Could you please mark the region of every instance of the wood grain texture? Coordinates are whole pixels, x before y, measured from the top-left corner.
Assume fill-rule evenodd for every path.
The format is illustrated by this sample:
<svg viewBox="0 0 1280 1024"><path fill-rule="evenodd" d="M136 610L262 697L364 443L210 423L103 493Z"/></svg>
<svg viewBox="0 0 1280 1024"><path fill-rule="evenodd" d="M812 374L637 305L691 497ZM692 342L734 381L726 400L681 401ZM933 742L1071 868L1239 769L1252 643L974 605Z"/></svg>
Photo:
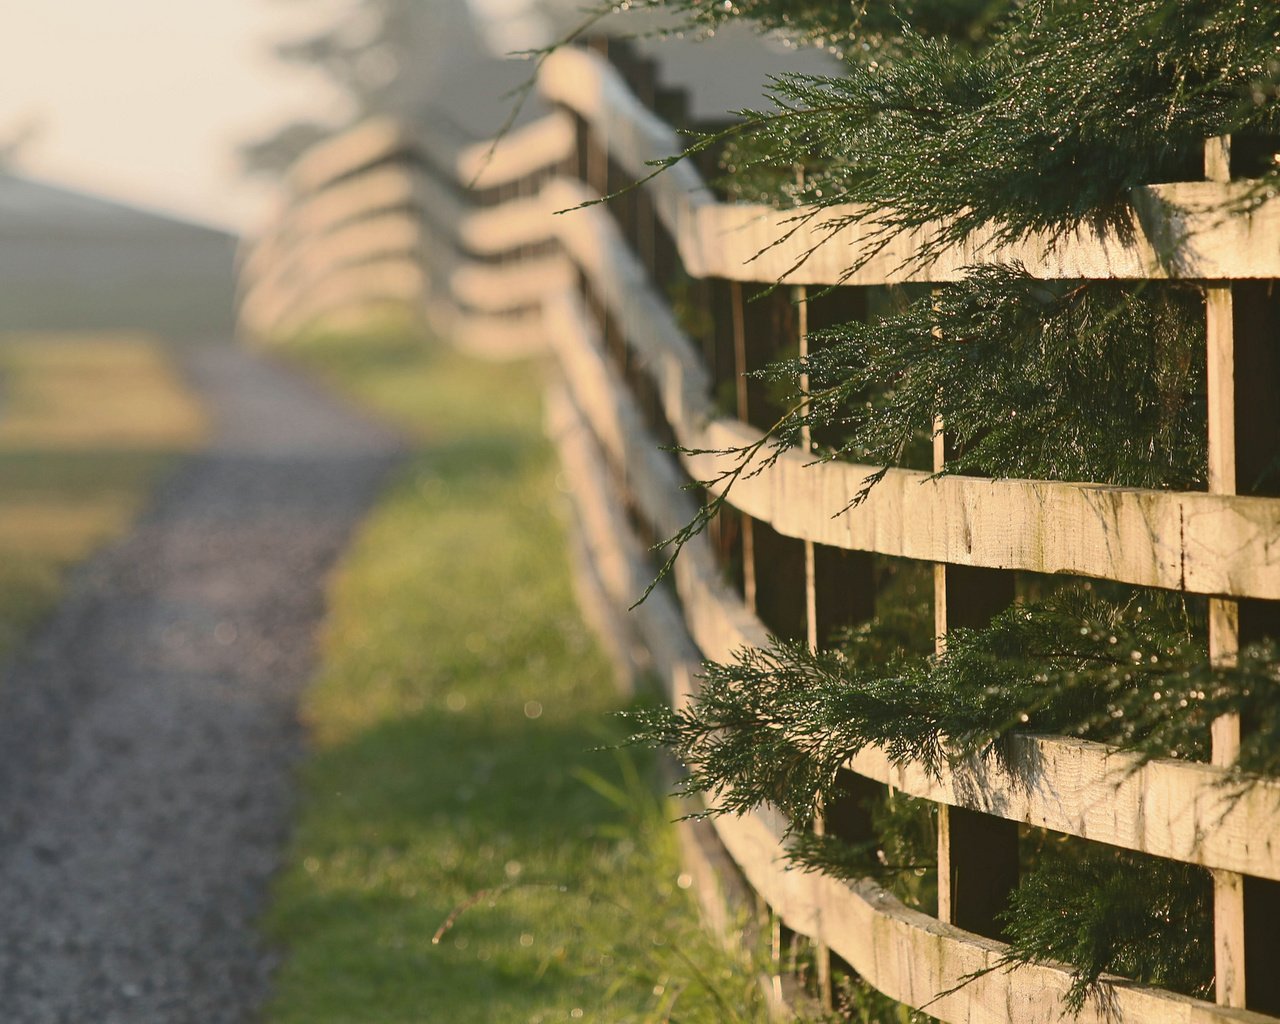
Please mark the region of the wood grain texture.
<svg viewBox="0 0 1280 1024"><path fill-rule="evenodd" d="M924 471L890 470L858 508L848 508L875 467L835 462L816 464L799 452L786 452L774 465L734 484L730 503L787 535L834 546L938 562L1114 579L1127 583L1208 594L1280 598L1280 500L1188 492L1166 492L1067 482L986 479L960 476L933 477ZM686 444L712 450L743 447L759 440L760 432L732 420L718 419ZM711 479L728 464L722 456L700 456L691 471L699 478Z"/></svg>
<svg viewBox="0 0 1280 1024"><path fill-rule="evenodd" d="M912 796L979 811L1084 838L1176 860L1239 871L1273 879L1280 878L1280 781L1265 779L1246 787L1233 784L1219 767L1163 760L1143 764L1141 758L1098 743L1066 738L1022 735L1010 739L1011 773L991 761L959 760L935 779L918 762L895 767L881 749L867 749L850 759L849 768Z"/></svg>

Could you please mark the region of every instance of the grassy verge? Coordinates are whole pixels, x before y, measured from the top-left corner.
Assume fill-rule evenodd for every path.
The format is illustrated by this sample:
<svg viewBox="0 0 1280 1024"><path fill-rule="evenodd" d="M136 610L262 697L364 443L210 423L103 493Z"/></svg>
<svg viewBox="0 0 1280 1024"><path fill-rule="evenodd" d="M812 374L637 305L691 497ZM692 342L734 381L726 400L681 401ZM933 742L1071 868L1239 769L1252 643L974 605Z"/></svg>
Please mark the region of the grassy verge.
<svg viewBox="0 0 1280 1024"><path fill-rule="evenodd" d="M147 495L157 474L177 453L195 448L204 432L200 409L173 372L160 345L131 335L19 336L0 337L0 653L1 657L55 601L66 569L126 528Z"/></svg>
<svg viewBox="0 0 1280 1024"><path fill-rule="evenodd" d="M578 617L571 594L552 455L541 435L536 368L482 366L404 337L316 337L290 346L289 354L404 425L420 441L410 465L371 515L334 582L320 674L304 709L313 739L296 839L267 923L269 934L288 950L268 1017L274 1022L387 1022L714 1021L764 1020L749 972L720 952L701 930L678 865L669 813L641 759L595 749L611 740L610 714L621 706L605 663ZM465 907L436 945L432 938L459 906Z"/></svg>

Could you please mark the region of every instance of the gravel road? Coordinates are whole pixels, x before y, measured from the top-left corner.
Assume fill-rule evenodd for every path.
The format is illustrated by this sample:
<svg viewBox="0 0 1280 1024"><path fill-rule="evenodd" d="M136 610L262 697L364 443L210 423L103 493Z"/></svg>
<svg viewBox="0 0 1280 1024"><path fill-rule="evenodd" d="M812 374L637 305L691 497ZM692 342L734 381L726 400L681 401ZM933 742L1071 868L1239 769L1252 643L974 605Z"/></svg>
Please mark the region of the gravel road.
<svg viewBox="0 0 1280 1024"><path fill-rule="evenodd" d="M302 748L295 703L314 665L313 634L322 614L326 573L398 456L398 439L289 373L229 345L203 345L187 351L188 375L215 418L213 444L170 477L133 533L79 570L61 607L0 679L0 1020L5 1024L253 1021L267 993L273 960L256 935L254 923L289 829L293 772Z"/></svg>

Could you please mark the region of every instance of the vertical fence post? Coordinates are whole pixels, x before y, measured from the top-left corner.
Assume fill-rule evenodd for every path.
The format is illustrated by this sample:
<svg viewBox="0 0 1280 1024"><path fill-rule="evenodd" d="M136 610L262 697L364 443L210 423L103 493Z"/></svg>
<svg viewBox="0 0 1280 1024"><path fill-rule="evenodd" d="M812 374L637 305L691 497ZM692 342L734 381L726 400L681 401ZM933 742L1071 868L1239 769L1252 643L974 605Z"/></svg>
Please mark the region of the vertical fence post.
<svg viewBox="0 0 1280 1024"><path fill-rule="evenodd" d="M637 252L645 266L652 271L655 260L657 244L654 206L649 191L642 186L634 190L636 209L636 242ZM657 61L642 58L637 61L634 86L637 96L646 109L654 111L657 100Z"/></svg>
<svg viewBox="0 0 1280 1024"><path fill-rule="evenodd" d="M811 652L818 652L820 640L818 626L815 545L810 539L803 542L806 643ZM822 920L819 916L815 958L819 1000L824 1009L831 1010L833 1003L831 954L823 933ZM791 288L791 298L795 308L796 335L799 358L804 360L809 354L808 299L807 288L802 285ZM813 441L810 427L806 425L801 428L801 448L807 456L813 451ZM813 832L819 836L826 833L825 808L819 807L813 822ZM799 381L799 390L803 401L809 392L809 374L803 373Z"/></svg>
<svg viewBox="0 0 1280 1024"><path fill-rule="evenodd" d="M1214 285L1205 288L1206 314L1208 488L1211 493L1232 494L1236 489L1235 440L1234 327L1231 285ZM1241 1007L1245 1005L1244 879L1239 873L1214 870L1215 997L1220 1006ZM1239 647L1239 607L1236 601L1214 598L1209 600L1208 641L1210 661L1218 667L1235 666ZM1239 751L1240 717L1228 714L1212 724L1212 762L1218 766L1233 763ZM1204 157L1205 177L1216 182L1230 180L1230 137L1206 140Z"/></svg>
<svg viewBox="0 0 1280 1024"><path fill-rule="evenodd" d="M607 138L603 126L599 126L589 132L586 156L585 181L592 190L600 196L608 195L608 157ZM605 37L596 36L587 40L585 44L587 49L607 61L609 56L609 40Z"/></svg>
<svg viewBox="0 0 1280 1024"><path fill-rule="evenodd" d="M938 918L958 927L995 938L1002 932L996 917L1007 905L1009 896L1018 883L1019 863L1017 822L942 804L938 808ZM935 641L937 654L944 653L947 630L957 627L980 627L1015 598L1013 573L995 570L937 563L934 568ZM949 449L943 422L938 418L933 425L933 471L943 470Z"/></svg>
<svg viewBox="0 0 1280 1024"><path fill-rule="evenodd" d="M745 303L743 286L733 285L735 317L741 316L741 349L735 367L747 405L745 420L761 430L769 430L783 412L768 384L753 377L743 377L743 373L761 369L786 354L794 355L798 346L796 310L788 289L778 288ZM778 533L765 521L750 521L744 516L744 529L749 529L757 614L773 636L801 641L807 635L804 542Z"/></svg>
<svg viewBox="0 0 1280 1024"><path fill-rule="evenodd" d="M1208 486L1211 493L1234 494L1253 485L1275 455L1280 434L1274 407L1274 389L1280 381L1280 355L1276 354L1280 312L1269 284L1245 282L1209 285L1205 288L1208 422ZM1219 1005L1280 1013L1280 979L1275 968L1280 959L1280 884L1227 871L1214 870L1215 997ZM1214 665L1229 668L1237 664L1240 644L1267 636L1280 637L1280 619L1274 602L1215 599L1209 601L1209 654ZM1225 715L1212 726L1212 760L1215 765L1229 766L1239 754L1242 724L1237 715ZM1231 138L1226 136L1205 141L1205 178L1223 182L1231 179ZM1277 489L1272 483L1263 489L1274 495Z"/></svg>
<svg viewBox="0 0 1280 1024"><path fill-rule="evenodd" d="M742 284L736 281L728 282L732 337L736 412L739 419L750 423L750 410L747 383L748 364L746 330L746 311ZM741 519L741 549L743 568L743 594L745 603L753 613L758 610L754 536L754 520L745 514Z"/></svg>
<svg viewBox="0 0 1280 1024"><path fill-rule="evenodd" d="M1018 827L1016 822L957 807L938 805L938 915L941 920L989 937L999 937L1002 931L996 917L1007 905L1009 895L1018 884ZM1012 573L941 564L935 567L935 623L937 652L945 650L945 633L950 628L982 625L1013 600Z"/></svg>
<svg viewBox="0 0 1280 1024"><path fill-rule="evenodd" d="M817 544L812 548L812 590L811 629L816 645L828 645L836 630L865 622L874 616L876 595L875 574L870 552L843 549ZM825 293L815 299L802 289L804 301L798 308L802 313L803 352L811 355L822 342L814 338L814 332L852 321L865 321L869 315L866 288L842 287ZM838 446L844 439L840 433L810 431L807 440L809 450L816 452L821 445ZM857 839L867 839L870 835L857 835ZM833 508L828 511L834 515L839 509Z"/></svg>

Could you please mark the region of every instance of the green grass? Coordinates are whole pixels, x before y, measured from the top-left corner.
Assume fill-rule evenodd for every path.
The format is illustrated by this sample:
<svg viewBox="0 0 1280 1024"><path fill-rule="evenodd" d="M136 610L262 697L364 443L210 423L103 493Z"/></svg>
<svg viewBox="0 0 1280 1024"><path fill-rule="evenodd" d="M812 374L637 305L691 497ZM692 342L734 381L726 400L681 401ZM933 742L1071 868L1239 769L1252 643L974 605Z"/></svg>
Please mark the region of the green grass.
<svg viewBox="0 0 1280 1024"><path fill-rule="evenodd" d="M56 602L67 570L128 526L160 473L178 453L193 449L204 435L200 407L175 375L160 344L145 337L120 334L0 336L0 657L7 653Z"/></svg>
<svg viewBox="0 0 1280 1024"><path fill-rule="evenodd" d="M618 738L610 714L622 706L606 663L578 616L571 592L554 457L541 432L538 367L477 365L401 333L369 337L314 337L288 346L287 354L400 423L417 442L409 464L366 522L333 582L319 676L304 705L312 742L295 840L265 926L286 953L267 1018L272 1022L502 1022L756 1021L765 1019L751 970L722 952L701 928L679 867L670 811L643 756L596 749ZM466 906L436 945L432 937L461 904Z"/></svg>

